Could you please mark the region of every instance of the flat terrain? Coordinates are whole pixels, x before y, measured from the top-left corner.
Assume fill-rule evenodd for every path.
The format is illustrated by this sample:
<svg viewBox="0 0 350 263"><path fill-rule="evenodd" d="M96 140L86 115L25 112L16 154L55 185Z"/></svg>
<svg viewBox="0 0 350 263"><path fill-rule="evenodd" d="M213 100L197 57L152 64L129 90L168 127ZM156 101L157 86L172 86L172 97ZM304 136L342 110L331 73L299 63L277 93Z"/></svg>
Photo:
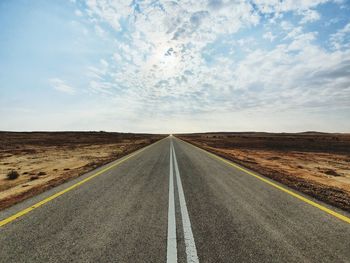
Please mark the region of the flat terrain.
<svg viewBox="0 0 350 263"><path fill-rule="evenodd" d="M33 262L129 262L133 263L144 262L186 262L190 263L207 262L212 263L231 262L349 262L350 254L349 246L350 226L350 214L318 201L318 207L298 198L290 193L270 184L271 180L264 181L176 138L169 137L150 146L118 160L109 165L97 169L0 212L0 262L12 263ZM309 202L316 200L309 198Z"/></svg>
<svg viewBox="0 0 350 263"><path fill-rule="evenodd" d="M225 158L236 162L288 186L339 207L350 212L350 134L331 134L323 133L307 132L305 133L290 134L284 133L280 134L266 133L211 133L179 135L180 138Z"/></svg>
<svg viewBox="0 0 350 263"><path fill-rule="evenodd" d="M0 132L0 209L2 209L59 184L69 179L76 177L101 165L112 161L158 140L164 136L159 135L137 134L130 134L99 132L28 132L24 133L16 132ZM18 179L9 180L6 175L11 171L17 171L19 175Z"/></svg>

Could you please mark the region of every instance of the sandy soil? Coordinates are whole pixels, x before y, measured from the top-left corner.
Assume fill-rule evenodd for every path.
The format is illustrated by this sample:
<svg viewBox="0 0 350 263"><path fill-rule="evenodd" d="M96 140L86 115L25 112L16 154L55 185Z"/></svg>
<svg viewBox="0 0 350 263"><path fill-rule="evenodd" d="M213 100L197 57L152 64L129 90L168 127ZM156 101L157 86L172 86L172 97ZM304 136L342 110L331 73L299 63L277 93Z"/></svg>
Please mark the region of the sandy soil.
<svg viewBox="0 0 350 263"><path fill-rule="evenodd" d="M163 137L162 136L152 135L143 135L135 136L131 134L112 136L108 133L98 133L91 135L91 133L57 133L53 134L43 133L0 133L0 138L2 141L0 144L0 209L2 209L43 191L87 172L103 164L110 162L147 145ZM17 171L20 175L16 180L10 180L7 177L7 173L12 170Z"/></svg>
<svg viewBox="0 0 350 263"><path fill-rule="evenodd" d="M273 179L312 196L348 211L350 211L350 152L350 148L346 148L350 137L349 135L340 135L330 134L331 139L324 139L327 134L321 134L322 138L317 138L318 134L308 135L306 139L304 134L291 134L283 136L271 134L264 136L260 134L255 136L251 134L249 136L230 134L223 134L209 135L198 134L196 135L181 135L180 137L196 145L247 167ZM279 145L278 140L284 141ZM326 153L327 145L330 150ZM247 142L251 136L251 143ZM333 146L332 141L337 142Z"/></svg>
<svg viewBox="0 0 350 263"><path fill-rule="evenodd" d="M261 150L237 150L217 149L220 151L228 154L239 160L246 161L244 162L258 163L268 168L284 171L294 176L323 183L324 184L341 188L350 193L350 172L349 167L350 161L349 157L345 155L324 153L296 152L267 151Z"/></svg>

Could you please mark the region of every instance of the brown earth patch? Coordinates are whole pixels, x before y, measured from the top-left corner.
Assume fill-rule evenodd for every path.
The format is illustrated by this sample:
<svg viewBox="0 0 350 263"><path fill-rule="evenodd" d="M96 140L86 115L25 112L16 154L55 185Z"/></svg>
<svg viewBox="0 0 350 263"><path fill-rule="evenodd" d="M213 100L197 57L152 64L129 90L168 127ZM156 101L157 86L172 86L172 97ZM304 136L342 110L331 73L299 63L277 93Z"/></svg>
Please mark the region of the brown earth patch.
<svg viewBox="0 0 350 263"><path fill-rule="evenodd" d="M350 134L336 134L312 133L292 134L232 133L216 133L214 134L200 134L178 135L179 138L227 159L237 163L292 188L347 211L350 211Z"/></svg>
<svg viewBox="0 0 350 263"><path fill-rule="evenodd" d="M163 135L135 134L130 134L99 132L35 132L31 133L13 132L0 132L0 209L3 209L39 193L77 177L102 165L110 162L148 145L164 137ZM6 175L11 171L16 171L20 174L17 179L9 180Z"/></svg>

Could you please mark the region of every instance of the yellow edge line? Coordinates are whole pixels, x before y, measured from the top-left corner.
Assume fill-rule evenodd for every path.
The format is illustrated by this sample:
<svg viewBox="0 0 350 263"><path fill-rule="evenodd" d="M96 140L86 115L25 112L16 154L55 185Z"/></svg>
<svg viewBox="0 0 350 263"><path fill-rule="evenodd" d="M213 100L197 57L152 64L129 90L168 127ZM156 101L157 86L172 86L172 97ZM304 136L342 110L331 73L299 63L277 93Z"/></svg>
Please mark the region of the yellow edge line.
<svg viewBox="0 0 350 263"><path fill-rule="evenodd" d="M189 143L180 139L178 139L210 155L215 158L224 162L229 165L234 167L239 170L244 172L278 189L296 198L317 208L343 221L350 224L350 218L334 211L305 197L292 191L285 188L269 180L250 171L243 168L238 165L223 158L205 150L199 147Z"/></svg>
<svg viewBox="0 0 350 263"><path fill-rule="evenodd" d="M105 168L86 178L67 188L46 198L39 202L29 207L24 209L13 215L7 218L0 221L0 227L1 227L15 220L16 219L21 217L35 209L62 195L69 191L70 191L100 175L109 170L119 165L129 159L140 153L149 147L154 145L158 143L164 139L162 139L158 141L141 149L136 152L135 152L121 160Z"/></svg>

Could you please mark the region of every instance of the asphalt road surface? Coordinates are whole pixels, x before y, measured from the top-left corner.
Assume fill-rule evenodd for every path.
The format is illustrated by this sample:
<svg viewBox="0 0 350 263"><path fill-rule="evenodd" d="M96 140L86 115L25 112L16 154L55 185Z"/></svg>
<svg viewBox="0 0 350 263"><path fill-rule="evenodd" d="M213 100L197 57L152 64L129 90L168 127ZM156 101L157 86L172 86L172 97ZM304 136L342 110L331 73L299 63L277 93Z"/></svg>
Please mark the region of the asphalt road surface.
<svg viewBox="0 0 350 263"><path fill-rule="evenodd" d="M133 262L285 262L350 262L350 223L349 214L323 204L317 207L243 171L230 165L195 147L172 137L168 137L142 150L19 204L0 213L0 262Z"/></svg>

